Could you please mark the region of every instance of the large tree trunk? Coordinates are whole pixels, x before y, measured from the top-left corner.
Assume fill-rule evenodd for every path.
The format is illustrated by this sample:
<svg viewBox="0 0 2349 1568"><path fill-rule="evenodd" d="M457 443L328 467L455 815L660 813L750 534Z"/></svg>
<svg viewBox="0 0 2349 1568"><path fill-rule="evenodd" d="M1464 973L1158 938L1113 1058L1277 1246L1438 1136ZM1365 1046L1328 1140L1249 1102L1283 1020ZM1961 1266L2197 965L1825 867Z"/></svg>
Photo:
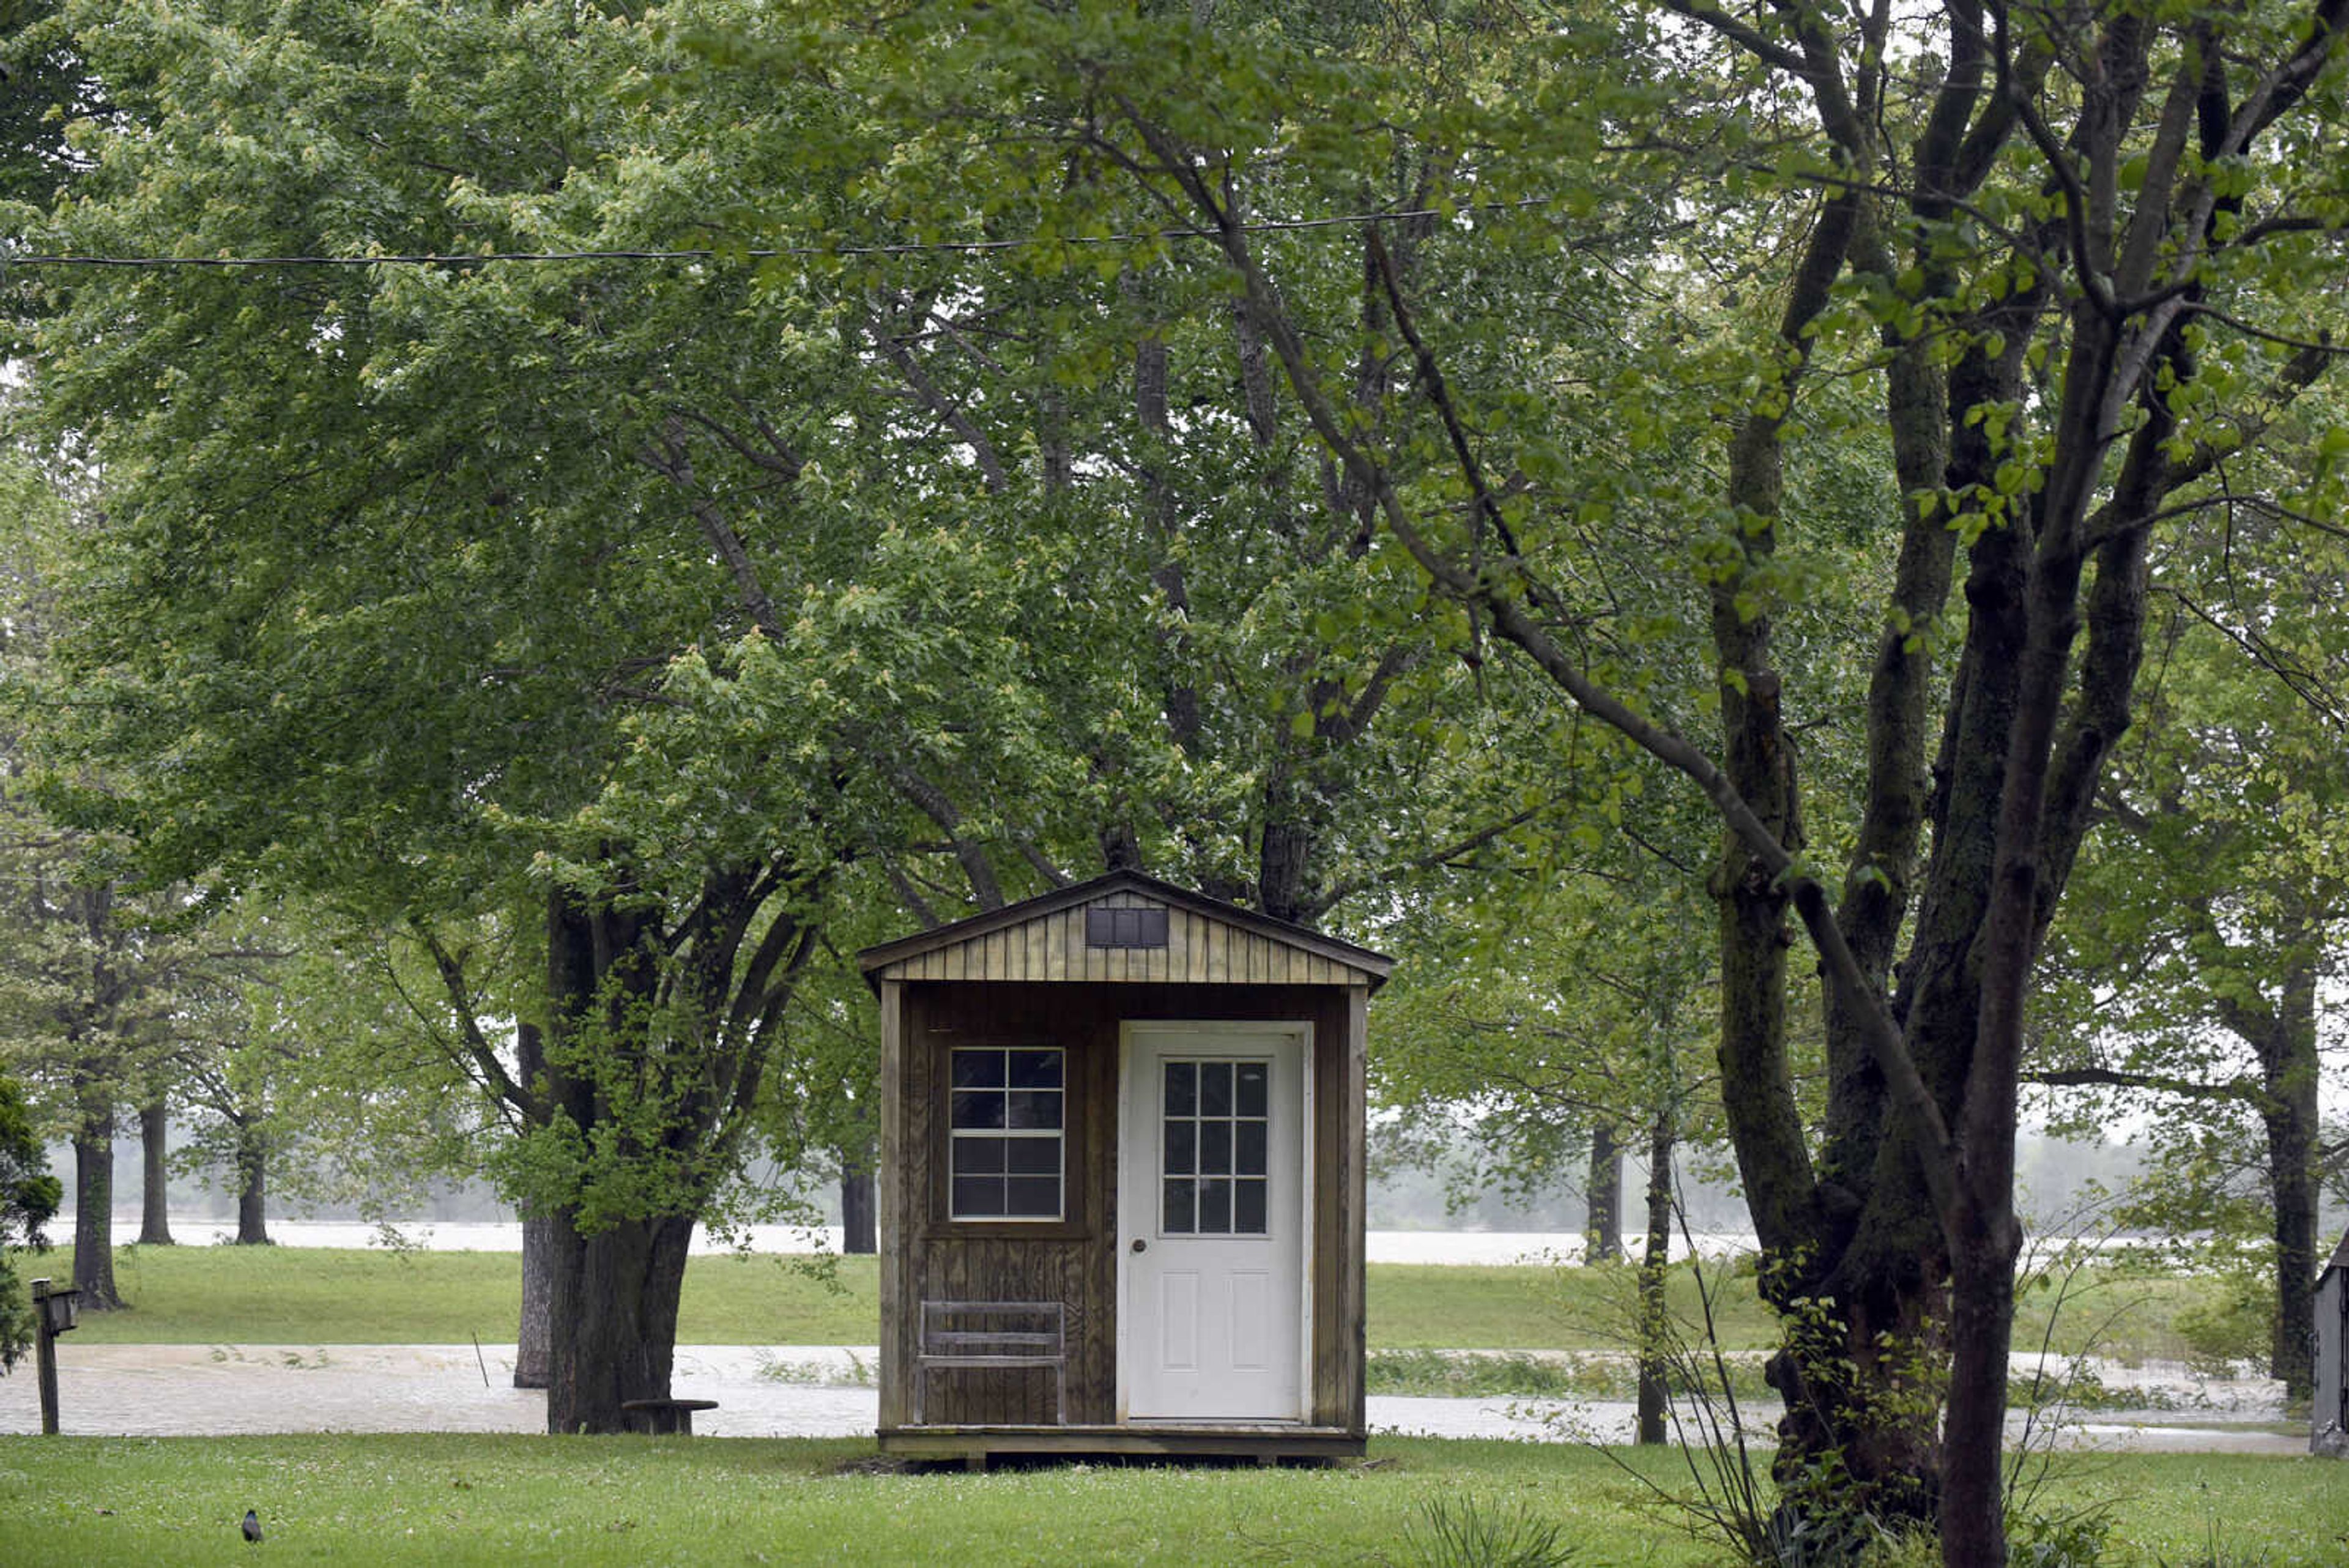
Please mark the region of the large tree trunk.
<svg viewBox="0 0 2349 1568"><path fill-rule="evenodd" d="M516 1388L539 1389L551 1386L551 1310L553 1299L553 1251L557 1241L557 1226L554 1219L525 1210L523 1220L522 1294L513 1382Z"/></svg>
<svg viewBox="0 0 2349 1568"><path fill-rule="evenodd" d="M243 1121L237 1123L233 1161L237 1189L237 1245L264 1246L271 1244L265 1225L266 1194L267 1137L258 1127Z"/></svg>
<svg viewBox="0 0 2349 1568"><path fill-rule="evenodd" d="M1591 1127L1584 1260L1586 1264L1621 1262L1624 1253L1621 1244L1622 1158L1614 1124L1599 1118Z"/></svg>
<svg viewBox="0 0 2349 1568"><path fill-rule="evenodd" d="M175 1243L170 1231L167 1157L168 1116L164 1103L159 1098L139 1108L142 1153L142 1220L138 1243L143 1246L168 1246Z"/></svg>
<svg viewBox="0 0 2349 1568"><path fill-rule="evenodd" d="M626 1401L667 1397L682 1280L701 1190L688 1180L665 1195L664 1211L649 1217L624 1216L585 1232L573 1204L550 1202L547 1420L550 1433L608 1434L629 1430ZM658 973L653 927L644 914L612 905L593 907L558 891L548 906L548 992L554 1025L545 1041L543 1083L551 1106L578 1128L612 1130L599 1072L631 1054L649 1066L654 1054L643 1012ZM574 1054L591 1051L597 1061L574 1064Z"/></svg>
<svg viewBox="0 0 2349 1568"><path fill-rule="evenodd" d="M1784 1319L1786 1337L1767 1375L1787 1406L1774 1468L1787 1511L1830 1521L1865 1513L1889 1523L1928 1524L1940 1506L1940 1443L1930 1399L1918 1397L1917 1368L1931 1360L1941 1294L1936 1217L1909 1172L1871 1184L1875 1223L1863 1225L1855 1176L1816 1167L1794 1087L1788 1037L1790 903L1785 882L1754 846L1729 833L1713 882L1721 910L1722 1095L1764 1258L1761 1291ZM1744 578L1733 575L1714 586L1711 624L1720 664L1724 771L1761 826L1789 853L1805 844L1794 748L1785 729L1772 620L1744 601ZM1727 499L1753 522L1742 539L1748 571L1765 573L1775 552L1783 487L1782 413L1753 412L1730 441ZM1868 218L1860 200L1847 193L1824 204L1781 317L1783 340L1796 352ZM1921 745L1921 732L1888 722L1905 708L1914 669L1879 652L1868 708L1876 789ZM1904 828L1872 819L1867 832L1885 864L1903 874ZM1838 1108L1864 1149L1885 1124L1879 1108ZM1889 959L1890 940L1860 942L1862 962L1878 966ZM1837 1090L1866 1095L1867 1073L1837 1073ZM1937 1038L1916 1042L1920 1059L1947 1061ZM1897 912L1870 911L1874 925L1898 927ZM1828 992L1827 1006L1863 1005Z"/></svg>
<svg viewBox="0 0 2349 1568"><path fill-rule="evenodd" d="M605 1434L629 1430L625 1401L668 1397L679 1296L694 1222L690 1216L667 1216L649 1220L625 1220L584 1236L568 1212L552 1217L551 1317L557 1329L551 1338L547 1405L548 1432Z"/></svg>
<svg viewBox="0 0 2349 1568"><path fill-rule="evenodd" d="M862 1163L843 1161L841 1181L841 1202L843 1220L843 1252L848 1255L872 1255L877 1252L877 1210L874 1175L868 1161Z"/></svg>
<svg viewBox="0 0 2349 1568"><path fill-rule="evenodd" d="M2313 940L2295 943L2290 953L2271 1049L2262 1052L2267 1081L2261 1109L2272 1188L2276 1277L2276 1314L2271 1334L2271 1373L2284 1384L2288 1399L2307 1400L2314 1392L2313 1331L2319 1248L2317 986L2317 950Z"/></svg>
<svg viewBox="0 0 2349 1568"><path fill-rule="evenodd" d="M1666 1289L1671 1222L1671 1164L1676 1142L1675 1117L1669 1105L1659 1110L1651 1127L1648 1178L1645 1191L1645 1234L1638 1283L1638 1336L1637 1441L1643 1445L1662 1444L1668 1439L1670 1346Z"/></svg>
<svg viewBox="0 0 2349 1568"><path fill-rule="evenodd" d="M123 1305L116 1285L112 1252L113 1115L111 1106L86 1104L74 1132L76 1210L73 1282L82 1308L96 1311L112 1311Z"/></svg>

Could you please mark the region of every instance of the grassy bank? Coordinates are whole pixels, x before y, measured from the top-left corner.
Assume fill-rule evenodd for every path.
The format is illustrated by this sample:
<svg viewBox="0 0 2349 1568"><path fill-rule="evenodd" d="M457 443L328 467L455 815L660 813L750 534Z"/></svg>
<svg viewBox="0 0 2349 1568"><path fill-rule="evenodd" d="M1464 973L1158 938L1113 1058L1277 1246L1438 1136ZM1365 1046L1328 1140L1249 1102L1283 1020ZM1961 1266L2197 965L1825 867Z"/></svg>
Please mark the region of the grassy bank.
<svg viewBox="0 0 2349 1568"><path fill-rule="evenodd" d="M512 1341L520 1308L520 1259L517 1253L181 1246L119 1249L116 1275L129 1311L83 1314L77 1334L82 1343L462 1344L474 1334L488 1343ZM679 1341L690 1344L872 1344L876 1339L876 1270L870 1258L839 1260L829 1278L772 1256L695 1258L688 1263L679 1315ZM65 1254L54 1252L47 1262L62 1274L70 1266ZM17 1272L41 1273L40 1260L23 1259Z"/></svg>
<svg viewBox="0 0 2349 1568"><path fill-rule="evenodd" d="M512 1339L520 1298L518 1254L220 1247L121 1248L117 1278L131 1310L83 1315L79 1343L315 1344L505 1342ZM1625 1269L1372 1265L1369 1268L1367 1332L1371 1347L1396 1351L1452 1349L1609 1351L1623 1349L1631 1276ZM709 1256L688 1264L680 1312L682 1344L873 1344L877 1337L876 1271L872 1258L840 1259L827 1274L774 1257ZM2086 1279L2054 1315L2054 1347L2062 1352L2178 1361L2188 1354L2172 1321L2210 1288L2203 1281L2105 1275ZM1713 1314L1724 1349L1758 1351L1772 1345L1775 1333L1746 1275L1713 1280ZM2026 1293L2017 1314L2016 1348L2035 1350L2047 1328L2054 1293ZM1695 1277L1684 1267L1671 1281L1674 1309L1688 1322L1701 1315ZM18 1258L19 1275L69 1272L68 1254Z"/></svg>
<svg viewBox="0 0 2349 1568"><path fill-rule="evenodd" d="M1371 1465L1320 1470L1056 1468L988 1475L888 1473L875 1469L869 1444L850 1441L590 1439L422 1436L182 1439L0 1439L0 1561L209 1565L242 1556L237 1521L254 1507L277 1557L357 1563L691 1563L962 1562L997 1563L1420 1563L1433 1505L1556 1522L1579 1564L1692 1568L1723 1560L1718 1544L1691 1537L1605 1454L1504 1443L1379 1440ZM2041 1497L2043 1509L2068 1511L2097 1500L2112 1511L2106 1563L2120 1567L2193 1561L2216 1533L2226 1560L2278 1567L2339 1563L2349 1551L2349 1496L2333 1467L2304 1460L2149 1456L2095 1461ZM1679 1456L1662 1452L1625 1458L1661 1481L1678 1479Z"/></svg>

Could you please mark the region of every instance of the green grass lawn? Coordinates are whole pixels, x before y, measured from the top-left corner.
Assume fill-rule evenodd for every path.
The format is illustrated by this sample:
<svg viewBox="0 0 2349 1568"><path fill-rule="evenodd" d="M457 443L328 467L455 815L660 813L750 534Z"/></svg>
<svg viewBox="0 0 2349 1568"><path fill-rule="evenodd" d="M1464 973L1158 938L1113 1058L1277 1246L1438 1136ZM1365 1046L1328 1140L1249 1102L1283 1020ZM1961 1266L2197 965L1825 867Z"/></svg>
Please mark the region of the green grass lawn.
<svg viewBox="0 0 2349 1568"><path fill-rule="evenodd" d="M511 1342L519 1309L519 1255L512 1253L177 1246L119 1249L117 1281L132 1310L83 1315L79 1343L323 1344ZM1631 1276L1627 1269L1371 1265L1366 1328L1373 1349L1616 1350L1625 1348ZM839 1259L828 1275L776 1257L705 1256L688 1263L680 1312L681 1344L872 1344L877 1339L876 1269L872 1258ZM2133 1358L2183 1359L2187 1349L2169 1325L2177 1312L2211 1288L2199 1281L2106 1273L2085 1276L2054 1315L2054 1348ZM1764 1350L1776 1339L1772 1319L1756 1300L1750 1274L1711 1275L1714 1321L1724 1350ZM2053 1293L2026 1293L2018 1308L2015 1347L2035 1350L2049 1321ZM1682 1267L1671 1281L1674 1309L1692 1323L1701 1314L1694 1274ZM64 1251L16 1260L19 1274L65 1273L70 1258Z"/></svg>
<svg viewBox="0 0 2349 1568"><path fill-rule="evenodd" d="M84 1314L76 1334L82 1343L415 1344L511 1343L521 1310L519 1253L181 1246L119 1249L116 1280L130 1311ZM872 1258L838 1260L831 1279L774 1256L709 1256L690 1260L680 1305L679 1342L690 1344L874 1344L877 1338L876 1270ZM44 1259L19 1258L17 1272L40 1274ZM45 1262L63 1273L70 1260L61 1251Z"/></svg>
<svg viewBox="0 0 2349 1568"><path fill-rule="evenodd" d="M404 1436L179 1439L0 1438L0 1563L169 1565L295 1560L364 1563L1422 1563L1432 1504L1557 1522L1588 1568L1695 1568L1724 1560L1718 1543L1693 1538L1606 1453L1543 1445L1376 1439L1371 1463L1317 1470L1065 1466L981 1475L888 1473L862 1441ZM2120 1567L2197 1562L2215 1526L2228 1561L2285 1568L2342 1562L2349 1553L2349 1495L2336 1467L2313 1460L2163 1456L2105 1459L2079 1467L2040 1501L2050 1509L2106 1502L2115 1521L2105 1563ZM1667 1483L1682 1474L1678 1454L1624 1452L1622 1460ZM236 1531L245 1508L258 1509L268 1539L248 1556Z"/></svg>

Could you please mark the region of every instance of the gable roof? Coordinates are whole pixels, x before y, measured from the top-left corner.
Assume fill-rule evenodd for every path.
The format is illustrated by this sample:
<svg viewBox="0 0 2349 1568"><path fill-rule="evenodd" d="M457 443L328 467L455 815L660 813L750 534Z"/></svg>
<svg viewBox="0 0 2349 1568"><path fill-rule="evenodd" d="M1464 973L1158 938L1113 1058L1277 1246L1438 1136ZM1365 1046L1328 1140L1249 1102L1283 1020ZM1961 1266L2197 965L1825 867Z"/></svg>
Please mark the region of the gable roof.
<svg viewBox="0 0 2349 1568"><path fill-rule="evenodd" d="M1131 871L1118 871L866 950L858 954L858 963L875 990L884 979L1225 983L1366 984L1375 990L1390 975L1395 961L1385 955ZM1167 913L1164 946L1102 947L1087 944L1085 911L1090 909L1162 909Z"/></svg>

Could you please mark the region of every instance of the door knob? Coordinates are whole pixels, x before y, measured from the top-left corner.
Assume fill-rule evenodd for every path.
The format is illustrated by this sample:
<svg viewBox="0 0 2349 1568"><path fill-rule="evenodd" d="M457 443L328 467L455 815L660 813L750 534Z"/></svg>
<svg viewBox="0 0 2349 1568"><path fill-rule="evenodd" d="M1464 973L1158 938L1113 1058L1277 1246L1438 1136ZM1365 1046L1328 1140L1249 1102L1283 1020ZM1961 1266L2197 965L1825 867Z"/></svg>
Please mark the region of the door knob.
<svg viewBox="0 0 2349 1568"><path fill-rule="evenodd" d="M1147 1248L1146 1239L1136 1237L1131 1244L1131 1251L1135 1253L1141 1253L1146 1251Z"/></svg>

